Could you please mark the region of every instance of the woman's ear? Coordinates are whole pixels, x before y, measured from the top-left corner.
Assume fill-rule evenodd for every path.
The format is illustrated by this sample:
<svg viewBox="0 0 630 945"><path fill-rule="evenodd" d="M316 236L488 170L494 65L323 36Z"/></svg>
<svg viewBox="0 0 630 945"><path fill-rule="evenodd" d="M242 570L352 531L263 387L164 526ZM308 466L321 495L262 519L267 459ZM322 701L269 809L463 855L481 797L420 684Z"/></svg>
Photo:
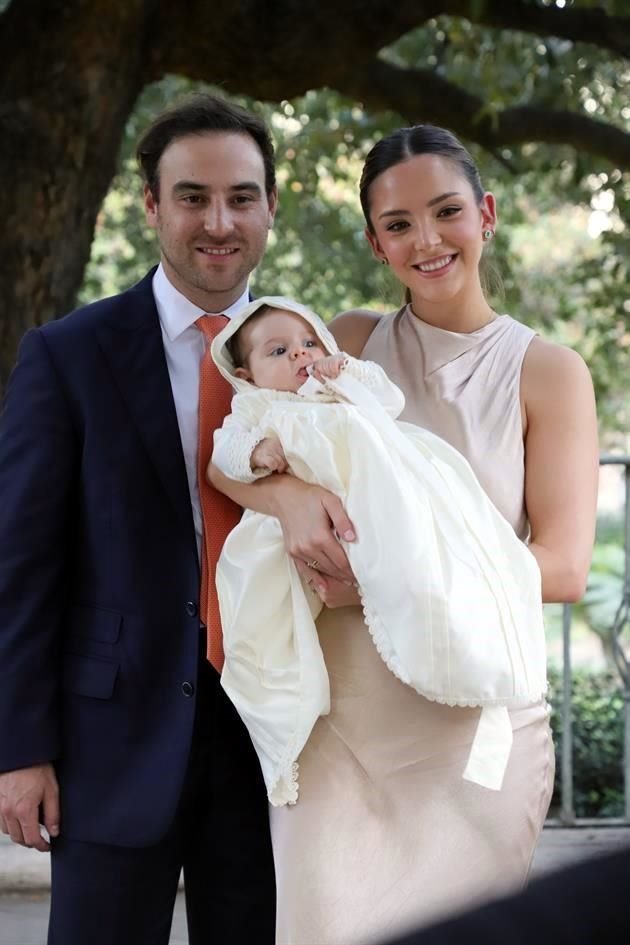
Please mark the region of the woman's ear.
<svg viewBox="0 0 630 945"><path fill-rule="evenodd" d="M497 224L496 201L494 195L490 192L486 192L482 200L480 207L481 215L482 231L489 229L494 232Z"/></svg>
<svg viewBox="0 0 630 945"><path fill-rule="evenodd" d="M367 227L364 230L365 236L372 250L372 253L379 262L383 263L387 261L386 257L375 234Z"/></svg>

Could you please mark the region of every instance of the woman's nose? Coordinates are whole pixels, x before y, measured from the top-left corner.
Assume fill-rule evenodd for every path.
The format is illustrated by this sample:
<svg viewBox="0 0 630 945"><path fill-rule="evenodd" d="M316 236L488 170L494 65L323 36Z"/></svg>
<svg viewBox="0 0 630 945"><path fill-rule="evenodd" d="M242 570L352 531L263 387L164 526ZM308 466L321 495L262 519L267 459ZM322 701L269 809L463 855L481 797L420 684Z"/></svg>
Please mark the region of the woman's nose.
<svg viewBox="0 0 630 945"><path fill-rule="evenodd" d="M416 245L420 248L430 248L439 245L442 239L440 232L433 224L424 224L418 226L416 230Z"/></svg>

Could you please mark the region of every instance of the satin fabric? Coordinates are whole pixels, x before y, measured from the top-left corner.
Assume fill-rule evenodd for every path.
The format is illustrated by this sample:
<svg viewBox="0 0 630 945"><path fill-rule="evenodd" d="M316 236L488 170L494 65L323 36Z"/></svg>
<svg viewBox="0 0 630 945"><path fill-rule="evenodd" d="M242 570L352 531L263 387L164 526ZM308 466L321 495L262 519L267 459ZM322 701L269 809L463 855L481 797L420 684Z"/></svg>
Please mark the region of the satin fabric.
<svg viewBox="0 0 630 945"><path fill-rule="evenodd" d="M554 755L545 703L509 712L514 738L501 792L490 791L460 777L479 721L479 708L455 708L428 701L394 677L376 653L358 607L323 611L316 625L331 685L331 713L317 722L300 757L300 793L297 805L270 808L278 898L276 945L378 945L399 933L524 885L553 789Z"/></svg>
<svg viewBox="0 0 630 945"><path fill-rule="evenodd" d="M331 712L317 721L300 757L300 795L298 803L270 809L278 894L277 945L363 945L386 940L390 936L524 885L553 790L554 755L546 703L508 712L514 740L501 792L489 791L460 777L478 727L480 709L449 707L423 698L389 672L375 650L358 607L322 611L316 626L330 682ZM535 332L505 315L469 335L447 332L419 321L408 306L379 321L362 354L383 366L406 396L402 418L442 436L466 456L489 497L521 538L529 534L524 499L524 457L520 391L522 364Z"/></svg>
<svg viewBox="0 0 630 945"><path fill-rule="evenodd" d="M227 476L253 479L248 458L254 444L269 436L279 437L291 469L298 478L323 486L339 496L360 533L358 542L344 544L359 585L366 624L382 660L397 677L428 698L452 705L486 706L463 776L497 791L501 786L513 736L505 707L539 702L546 689L545 652L539 569L534 559L484 493L464 457L440 438L413 425L394 421L405 405L402 393L375 363L350 360L340 378L322 384L312 377L294 394L256 389L232 375L228 339L264 303L291 310L291 299L262 299L252 304L216 338L212 352L222 372L240 391L233 400L231 415L215 436L214 461ZM321 604L303 585L286 551L278 519L249 511L225 541L216 571L226 661L221 682L246 724L257 750L272 804L296 803L298 792L297 759L318 716L329 711L328 682L314 623ZM325 347L332 346L326 329L315 315L300 305L295 310L321 334Z"/></svg>

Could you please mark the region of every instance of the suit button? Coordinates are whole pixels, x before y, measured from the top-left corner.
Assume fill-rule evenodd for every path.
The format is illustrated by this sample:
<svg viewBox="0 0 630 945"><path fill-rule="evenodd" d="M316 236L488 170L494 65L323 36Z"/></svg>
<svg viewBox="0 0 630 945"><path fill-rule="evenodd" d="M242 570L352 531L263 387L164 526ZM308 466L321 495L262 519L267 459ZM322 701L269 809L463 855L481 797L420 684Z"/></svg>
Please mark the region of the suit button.
<svg viewBox="0 0 630 945"><path fill-rule="evenodd" d="M193 695L194 691L194 687L192 683L188 681L184 681L181 686L181 690L184 696L189 697Z"/></svg>
<svg viewBox="0 0 630 945"><path fill-rule="evenodd" d="M197 616L198 610L197 605L192 601L188 601L185 606L186 612L188 616L193 617Z"/></svg>

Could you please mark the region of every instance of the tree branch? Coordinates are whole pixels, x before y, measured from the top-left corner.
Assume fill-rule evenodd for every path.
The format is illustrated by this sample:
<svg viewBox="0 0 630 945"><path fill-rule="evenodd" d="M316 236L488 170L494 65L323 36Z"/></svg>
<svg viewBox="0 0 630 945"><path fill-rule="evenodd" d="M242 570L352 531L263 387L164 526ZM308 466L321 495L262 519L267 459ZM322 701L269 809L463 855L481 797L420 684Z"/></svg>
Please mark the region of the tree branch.
<svg viewBox="0 0 630 945"><path fill-rule="evenodd" d="M352 68L338 85L339 90L356 98L372 109L394 109L411 122L425 122L445 126L467 139L475 142L493 153L502 147L533 141L569 145L577 150L605 158L621 169L630 169L630 135L615 127L584 115L566 110L555 110L547 106L521 105L498 110L491 108L483 99L456 86L429 70L400 68L377 58L361 69Z"/></svg>
<svg viewBox="0 0 630 945"><path fill-rule="evenodd" d="M488 27L531 33L541 36L553 36L600 47L625 57L630 57L630 17L611 16L600 8L574 6L567 8L544 6L530 0L477 0L443 0L441 13L465 18L474 23Z"/></svg>

